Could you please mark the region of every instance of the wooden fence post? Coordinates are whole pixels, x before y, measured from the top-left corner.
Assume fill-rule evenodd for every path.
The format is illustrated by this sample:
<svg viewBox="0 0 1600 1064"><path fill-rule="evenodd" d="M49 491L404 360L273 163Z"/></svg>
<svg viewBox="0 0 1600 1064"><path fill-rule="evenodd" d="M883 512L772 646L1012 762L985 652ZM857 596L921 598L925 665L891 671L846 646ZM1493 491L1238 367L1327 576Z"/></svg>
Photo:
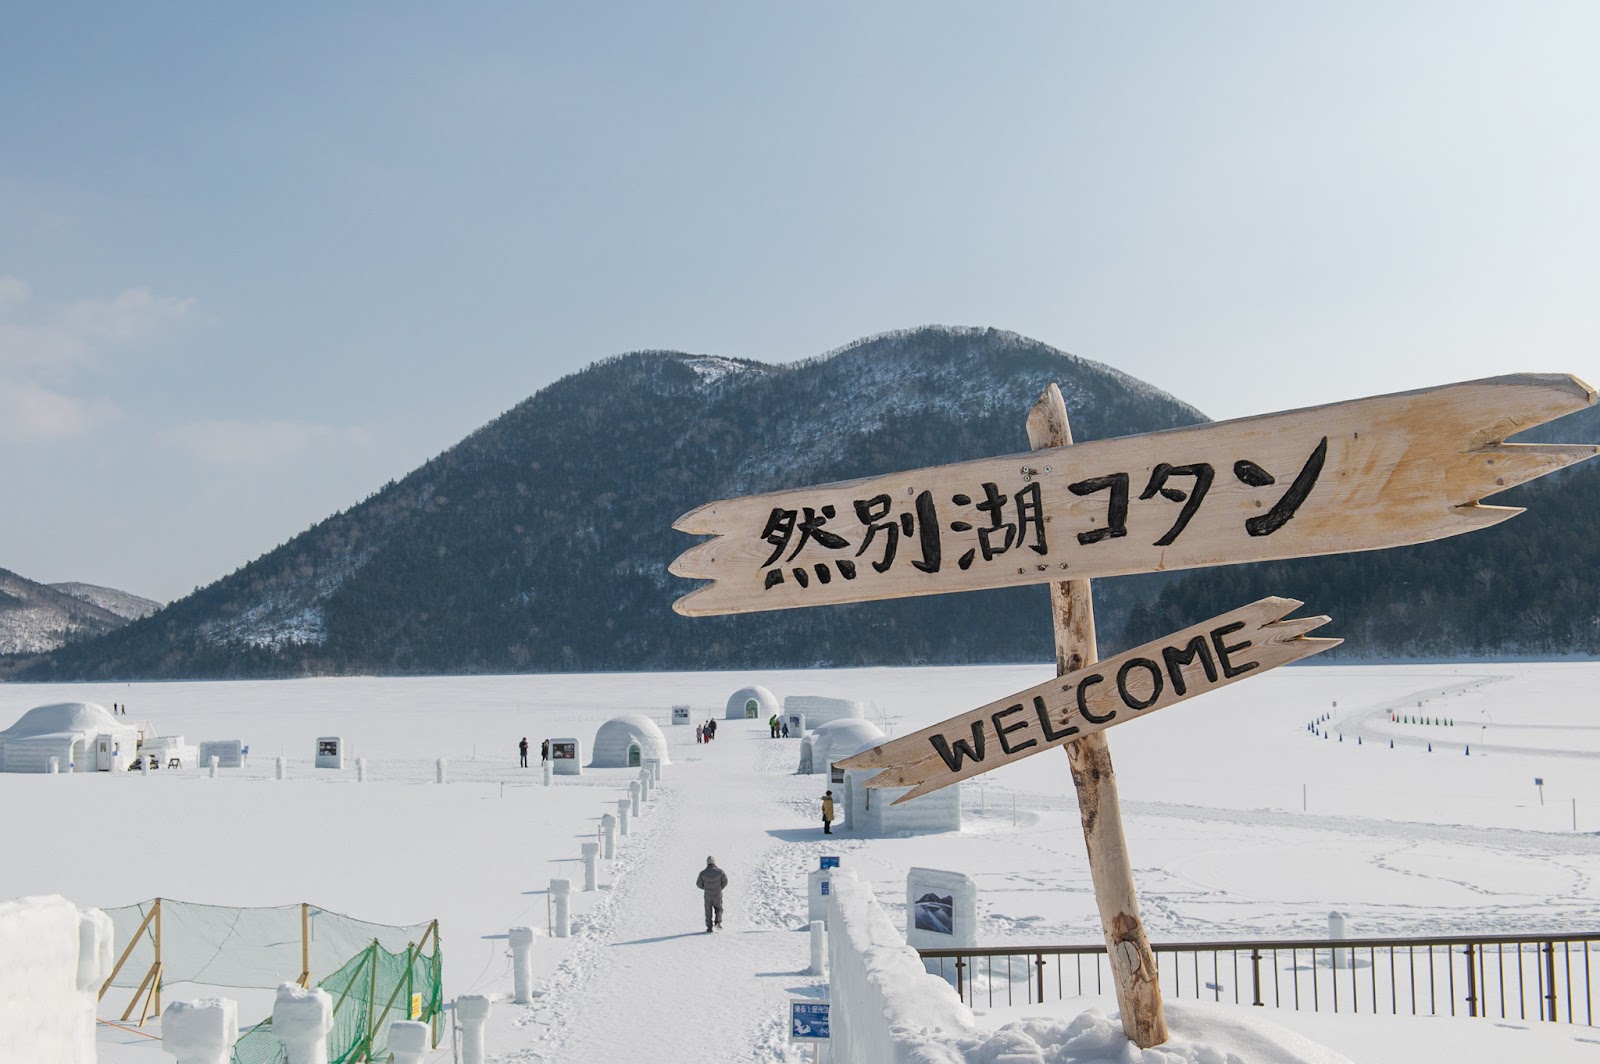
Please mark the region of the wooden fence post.
<svg viewBox="0 0 1600 1064"><path fill-rule="evenodd" d="M1091 875L1112 969L1124 1033L1140 1048L1159 1046L1168 1040L1156 963L1141 921L1120 814L1120 804L1108 745L1104 733L1095 733L1065 745L1079 804ZM1058 676L1074 672L1098 660L1090 583L1088 578L1051 583L1050 587ZM1051 383L1028 414L1027 425L1030 446L1036 450L1073 444L1065 403L1057 385Z"/></svg>

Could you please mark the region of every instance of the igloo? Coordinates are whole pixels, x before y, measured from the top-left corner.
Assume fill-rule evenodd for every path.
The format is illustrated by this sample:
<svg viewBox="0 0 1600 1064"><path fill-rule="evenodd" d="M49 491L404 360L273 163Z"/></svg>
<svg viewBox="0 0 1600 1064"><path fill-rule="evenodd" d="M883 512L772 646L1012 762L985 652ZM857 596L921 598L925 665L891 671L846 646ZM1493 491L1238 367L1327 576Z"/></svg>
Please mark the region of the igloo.
<svg viewBox="0 0 1600 1064"><path fill-rule="evenodd" d="M656 723L644 715L626 715L606 721L598 730L593 743L590 767L642 767L649 758L659 758L663 765L670 764L665 737Z"/></svg>
<svg viewBox="0 0 1600 1064"><path fill-rule="evenodd" d="M878 726L866 720L847 719L833 721L819 726L802 739L798 773L828 772L831 763L849 757L883 741L887 737Z"/></svg>
<svg viewBox="0 0 1600 1064"><path fill-rule="evenodd" d="M29 710L12 726L0 732L0 772L47 772L50 758L56 757L60 772L105 771L125 767L133 756L141 740L141 728L122 722L97 703L69 702L40 706Z"/></svg>
<svg viewBox="0 0 1600 1064"><path fill-rule="evenodd" d="M731 720L755 719L765 722L773 715L780 712L780 704L772 692L761 686L750 686L739 689L729 697L724 719Z"/></svg>

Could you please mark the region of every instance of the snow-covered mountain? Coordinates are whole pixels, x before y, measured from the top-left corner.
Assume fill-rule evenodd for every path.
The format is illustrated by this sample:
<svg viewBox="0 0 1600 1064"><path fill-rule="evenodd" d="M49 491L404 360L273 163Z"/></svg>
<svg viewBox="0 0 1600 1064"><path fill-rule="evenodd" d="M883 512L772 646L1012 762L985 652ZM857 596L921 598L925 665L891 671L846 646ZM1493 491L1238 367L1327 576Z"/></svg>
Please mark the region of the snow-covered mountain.
<svg viewBox="0 0 1600 1064"><path fill-rule="evenodd" d="M1032 588L779 614L691 620L672 614L670 602L693 586L666 573L667 564L693 541L670 528L677 516L710 499L1028 450L1023 418L1046 383L1061 385L1079 440L1159 430L1206 420L1195 408L1120 372L1009 332L984 328L927 327L871 337L799 364L775 366L739 358L665 351L638 352L603 360L544 389L401 480L149 619L88 645L67 647L24 674L34 678L276 675L315 672L378 673L583 670L1041 659L1051 654L1044 590ZM1102 585L1106 628L1114 627L1121 585ZM953 608L968 618L960 627L939 622Z"/></svg>
<svg viewBox="0 0 1600 1064"><path fill-rule="evenodd" d="M55 650L70 641L86 639L112 631L139 617L146 616L160 608L160 604L118 590L78 583L46 585L29 580L9 570L0 569L0 654L35 654Z"/></svg>
<svg viewBox="0 0 1600 1064"><path fill-rule="evenodd" d="M49 585L52 589L88 603L130 621L144 618L154 613L163 606L160 602L117 589L79 582L63 582Z"/></svg>

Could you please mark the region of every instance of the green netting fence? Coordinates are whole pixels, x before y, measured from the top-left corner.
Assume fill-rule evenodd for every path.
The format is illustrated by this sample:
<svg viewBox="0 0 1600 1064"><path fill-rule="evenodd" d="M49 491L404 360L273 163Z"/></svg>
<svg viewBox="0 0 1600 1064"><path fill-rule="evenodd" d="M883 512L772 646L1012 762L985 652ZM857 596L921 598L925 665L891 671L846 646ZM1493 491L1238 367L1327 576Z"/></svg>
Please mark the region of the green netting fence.
<svg viewBox="0 0 1600 1064"><path fill-rule="evenodd" d="M333 1025L328 1038L329 1064L341 1064L388 1059L387 1038L390 1025L397 1020L413 1019L433 1023L436 1045L442 1005L442 962L435 928L429 941L398 954L386 950L376 941L336 972L316 984L331 996L334 1004ZM287 1064L282 1044L272 1035L270 1018L243 1033L233 1049L232 1064Z"/></svg>
<svg viewBox="0 0 1600 1064"><path fill-rule="evenodd" d="M122 953L100 992L103 1002L112 987L136 987L120 1017L124 1020L160 1013L162 987L172 982L222 987L272 989L285 982L319 986L330 994L335 1006L334 1028L328 1040L331 1064L387 1058L387 1030L394 1020L416 1019L433 1024L436 1044L442 1003L442 958L437 921L405 926L375 924L307 904L270 907L227 907L161 898L104 911L111 917ZM275 1064L286 1059L268 1020L249 1029L235 1045L233 1064Z"/></svg>

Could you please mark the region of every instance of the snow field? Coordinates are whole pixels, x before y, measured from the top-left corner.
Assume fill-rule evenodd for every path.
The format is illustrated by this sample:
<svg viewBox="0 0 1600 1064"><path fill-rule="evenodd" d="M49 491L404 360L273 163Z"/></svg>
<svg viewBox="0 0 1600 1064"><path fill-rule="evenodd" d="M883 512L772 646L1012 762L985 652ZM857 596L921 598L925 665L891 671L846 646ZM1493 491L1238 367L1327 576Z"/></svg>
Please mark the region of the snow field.
<svg viewBox="0 0 1600 1064"><path fill-rule="evenodd" d="M788 1060L780 1018L786 998L820 994L807 975L805 875L831 853L873 886L892 920L904 925L904 874L911 865L964 871L978 882L980 944L1094 942L1099 935L1065 755L1047 751L966 786L962 834L873 839L820 833L817 805L827 775L795 776L799 741L769 740L764 722L720 721L729 691L756 681L776 692L859 699L890 735L911 731L1047 678L1048 665L959 669L88 685L0 685L0 727L33 706L68 699L128 703L131 716L192 740L238 737L251 746L250 765L238 770L56 777L0 775L0 805L8 810L8 860L0 863L0 899L58 892L83 907L120 905L157 895L227 905L312 904L383 923L441 920L447 994L498 994L487 1040L492 1060ZM1600 776L1580 753L1598 664L1489 665L1286 668L1110 731L1143 913L1153 940L1325 936L1329 909L1347 914L1350 935L1569 930L1600 926ZM601 862L600 891L583 893L580 850L638 770L594 770L542 787L536 751L543 736L591 737L605 719L639 711L661 722L674 761L615 862ZM1472 749L1351 741L1356 729L1387 727L1389 711L1418 702L1461 723L1482 718L1507 737ZM694 877L711 853L730 874L725 932L705 936ZM512 1007L508 927L534 926L534 1005ZM573 938L545 937L546 887L553 876L572 878ZM169 986L166 999L223 993L240 999L245 1024L270 1010L270 995ZM719 740L697 747L692 728L668 725L670 706L685 702L697 721L719 717ZM313 770L314 741L320 735L342 736L349 770ZM151 1061L144 1039L102 1036L102 1061ZM1310 736L1304 723L1331 710L1346 742ZM1272 1011L1269 1018L1300 1030L1325 1018ZM529 736L532 768L516 767L516 741ZM449 784L433 784L434 758L449 759ZM288 758L289 780L271 780L273 757ZM355 783L356 756L367 758L369 782Z"/></svg>

